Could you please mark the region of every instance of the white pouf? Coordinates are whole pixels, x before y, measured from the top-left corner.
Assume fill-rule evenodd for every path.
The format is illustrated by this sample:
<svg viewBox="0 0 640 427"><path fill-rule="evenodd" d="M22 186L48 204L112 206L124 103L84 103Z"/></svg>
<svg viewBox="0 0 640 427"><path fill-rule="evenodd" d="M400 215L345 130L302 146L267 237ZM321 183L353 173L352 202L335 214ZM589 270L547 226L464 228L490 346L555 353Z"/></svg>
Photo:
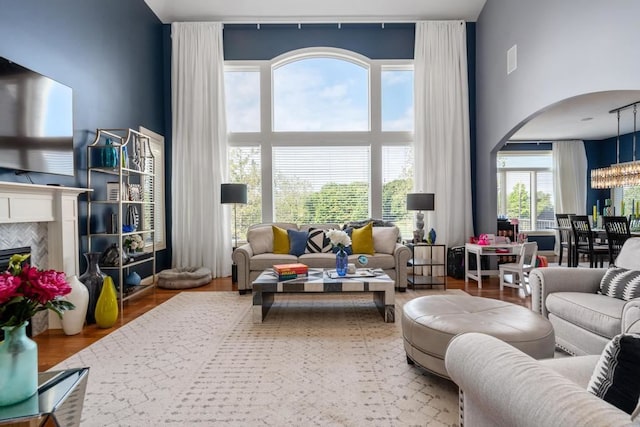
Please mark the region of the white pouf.
<svg viewBox="0 0 640 427"><path fill-rule="evenodd" d="M186 289L201 286L209 283L212 279L212 274L210 269L203 267L181 267L164 270L158 273L158 287L166 289Z"/></svg>

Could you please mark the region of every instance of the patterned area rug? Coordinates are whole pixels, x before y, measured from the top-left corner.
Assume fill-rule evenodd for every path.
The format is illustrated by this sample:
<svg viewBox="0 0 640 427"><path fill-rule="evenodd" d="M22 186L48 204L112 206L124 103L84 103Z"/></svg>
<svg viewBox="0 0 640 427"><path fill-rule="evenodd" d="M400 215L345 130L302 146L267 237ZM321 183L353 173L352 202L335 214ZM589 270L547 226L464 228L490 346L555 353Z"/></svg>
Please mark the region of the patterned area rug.
<svg viewBox="0 0 640 427"><path fill-rule="evenodd" d="M277 296L275 304L262 324L252 324L251 295L241 296L234 292L183 292L137 319L122 327L53 368L91 367L83 414L83 426L209 425L384 426L454 426L458 423L457 390L455 384L407 364L401 334L401 308L404 302L422 295L442 294L443 291L409 290L396 295L396 323L384 323L369 294L325 295L286 294ZM448 290L450 294L465 293L459 290Z"/></svg>

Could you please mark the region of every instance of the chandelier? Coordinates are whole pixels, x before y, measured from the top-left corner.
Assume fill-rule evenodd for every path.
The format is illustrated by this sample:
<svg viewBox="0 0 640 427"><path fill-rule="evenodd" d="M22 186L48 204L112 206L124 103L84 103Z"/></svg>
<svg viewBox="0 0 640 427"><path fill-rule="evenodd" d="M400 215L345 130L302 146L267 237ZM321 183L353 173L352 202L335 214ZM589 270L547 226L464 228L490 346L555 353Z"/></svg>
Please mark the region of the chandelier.
<svg viewBox="0 0 640 427"><path fill-rule="evenodd" d="M601 189L630 186L636 186L640 185L640 161L636 160L636 130L637 108L638 102L621 107L610 111L610 113L617 112L617 128L616 151L616 163L605 168L592 169L591 174L591 187L595 189ZM632 161L620 163L619 159L620 145L620 111L633 106L633 119L634 123L633 134L633 154Z"/></svg>

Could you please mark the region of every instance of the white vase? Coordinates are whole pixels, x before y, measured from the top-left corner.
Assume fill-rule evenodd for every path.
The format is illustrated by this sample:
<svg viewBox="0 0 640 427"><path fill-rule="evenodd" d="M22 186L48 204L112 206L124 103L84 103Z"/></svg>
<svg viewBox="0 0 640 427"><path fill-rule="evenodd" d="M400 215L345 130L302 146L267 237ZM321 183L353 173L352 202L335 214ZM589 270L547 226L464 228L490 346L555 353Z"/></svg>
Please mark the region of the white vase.
<svg viewBox="0 0 640 427"><path fill-rule="evenodd" d="M63 330L66 335L74 335L79 333L82 331L86 318L87 310L89 302L89 293L87 288L83 283L78 280L77 276L73 275L66 279L73 290L63 298L75 305L75 309L66 311L63 314L61 322Z"/></svg>

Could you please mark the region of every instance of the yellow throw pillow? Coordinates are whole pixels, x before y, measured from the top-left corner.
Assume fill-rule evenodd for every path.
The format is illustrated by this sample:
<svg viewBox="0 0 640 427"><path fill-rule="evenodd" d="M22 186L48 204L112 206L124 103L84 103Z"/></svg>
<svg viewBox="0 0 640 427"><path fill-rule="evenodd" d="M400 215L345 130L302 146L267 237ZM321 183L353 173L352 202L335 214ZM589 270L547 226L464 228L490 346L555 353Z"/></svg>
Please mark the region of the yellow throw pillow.
<svg viewBox="0 0 640 427"><path fill-rule="evenodd" d="M354 254L367 254L374 255L374 250L372 222L363 227L358 229L353 229L351 238L352 240L352 249Z"/></svg>
<svg viewBox="0 0 640 427"><path fill-rule="evenodd" d="M273 254L289 254L290 246L288 234L286 230L276 226L272 226L274 239L273 244Z"/></svg>

